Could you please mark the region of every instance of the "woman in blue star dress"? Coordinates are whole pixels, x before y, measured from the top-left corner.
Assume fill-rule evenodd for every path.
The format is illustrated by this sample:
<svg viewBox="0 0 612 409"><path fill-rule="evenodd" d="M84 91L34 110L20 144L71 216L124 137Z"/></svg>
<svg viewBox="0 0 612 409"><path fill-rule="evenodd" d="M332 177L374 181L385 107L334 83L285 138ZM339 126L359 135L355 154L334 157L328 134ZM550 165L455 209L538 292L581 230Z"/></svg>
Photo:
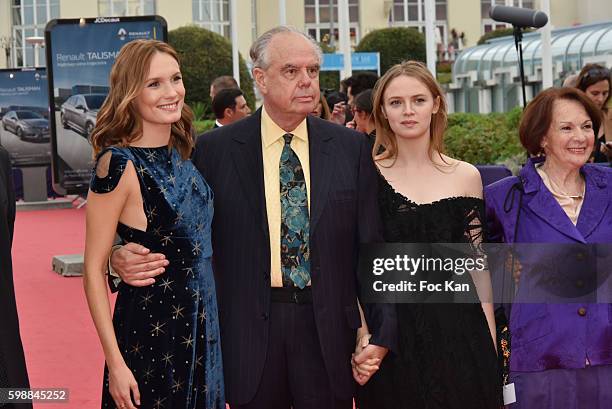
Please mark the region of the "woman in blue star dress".
<svg viewBox="0 0 612 409"><path fill-rule="evenodd" d="M118 56L110 74L110 92L98 115L96 128L91 137L96 158L88 198L84 285L89 307L105 354L106 364L103 383L102 408L110 408L219 409L225 408L222 362L214 279L211 264L211 223L213 215L213 198L211 190L189 159L193 145L191 134L192 113L184 103L185 93L176 52L167 44L153 40L135 40L124 46ZM138 243L156 252L164 253L168 261L164 271L152 285L138 288L120 284L112 319L105 277L107 260L116 232L124 241Z"/></svg>

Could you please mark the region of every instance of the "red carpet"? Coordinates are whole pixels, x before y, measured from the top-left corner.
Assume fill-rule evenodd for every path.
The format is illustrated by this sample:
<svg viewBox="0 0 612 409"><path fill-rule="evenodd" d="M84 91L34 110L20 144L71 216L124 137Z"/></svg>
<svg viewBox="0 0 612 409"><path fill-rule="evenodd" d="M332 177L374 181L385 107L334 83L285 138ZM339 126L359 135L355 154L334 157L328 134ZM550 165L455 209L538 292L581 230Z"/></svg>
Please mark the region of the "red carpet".
<svg viewBox="0 0 612 409"><path fill-rule="evenodd" d="M64 210L30 211L17 213L13 251L14 278L21 330L31 387L40 388L69 388L69 403L57 404L47 403L34 405L34 409L100 409L100 402L104 356L89 313L80 277L63 277L53 272L51 265L52 256L83 253L85 240L85 210L68 209Z"/></svg>
<svg viewBox="0 0 612 409"><path fill-rule="evenodd" d="M73 408L92 409L100 407L101 382L104 357L88 311L81 278L71 277L65 278L52 271L51 262L54 255L83 253L84 248L85 226L85 209L17 212L13 250L14 279L22 335L31 386L39 388L60 387L69 389L69 404L35 404L36 409Z"/></svg>

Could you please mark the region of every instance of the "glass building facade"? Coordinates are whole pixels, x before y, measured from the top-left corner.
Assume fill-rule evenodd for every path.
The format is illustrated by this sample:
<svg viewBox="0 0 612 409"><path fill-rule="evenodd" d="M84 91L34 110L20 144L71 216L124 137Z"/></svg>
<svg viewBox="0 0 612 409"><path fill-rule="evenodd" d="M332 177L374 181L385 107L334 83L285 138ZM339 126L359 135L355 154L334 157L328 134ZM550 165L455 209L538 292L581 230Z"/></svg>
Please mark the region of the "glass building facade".
<svg viewBox="0 0 612 409"><path fill-rule="evenodd" d="M455 112L505 112L521 104L522 94L518 56L513 36L489 40L486 44L465 49L457 58L453 68L453 81L448 88L449 103ZM599 63L612 67L612 21L555 30L551 34L552 62L554 85L560 86L566 77L578 72L585 63ZM523 52L527 99L529 100L542 89L541 33L531 32L523 35Z"/></svg>

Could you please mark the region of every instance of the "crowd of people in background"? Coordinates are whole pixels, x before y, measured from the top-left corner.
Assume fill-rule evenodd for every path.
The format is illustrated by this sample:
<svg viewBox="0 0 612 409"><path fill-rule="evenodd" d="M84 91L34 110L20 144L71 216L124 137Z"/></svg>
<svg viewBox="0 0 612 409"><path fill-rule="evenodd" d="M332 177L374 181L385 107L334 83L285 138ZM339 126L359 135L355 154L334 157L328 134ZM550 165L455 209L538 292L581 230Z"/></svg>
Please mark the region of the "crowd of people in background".
<svg viewBox="0 0 612 409"><path fill-rule="evenodd" d="M105 354L102 405L108 408L162 407L205 408L260 409L353 408L399 409L404 408L499 409L503 404L502 384L513 384L514 409L604 409L612 400L612 303L526 303L499 310L512 339L511 349L499 329L498 313L490 299L468 304L410 304L360 303L355 271L360 243L461 243L476 246L484 243L612 244L612 170L587 163L612 159L612 119L608 108L611 86L610 69L590 63L565 87L543 90L527 105L518 128L519 138L529 157L520 174L484 187L476 166L445 155L443 139L447 124L447 107L443 90L422 62L406 61L392 67L381 77L362 71L342 80L338 90L319 89L320 48L310 36L283 25L260 35L251 48L254 80L263 98L263 106L253 113L232 76L217 77L209 87L216 127L193 140L192 112L186 104L178 54L167 44L152 40L136 40L123 47L112 69L110 93L101 110L92 139L96 160L88 197L84 284L89 306ZM14 216L6 153L0 150L0 236L2 269L9 271ZM10 348L0 349L0 364L15 353L16 367L0 365L0 384L28 386L20 340L13 335ZM519 295L537 285L524 273L540 261L527 257L519 261ZM19 332L11 279L0 301L9 300L12 330ZM111 318L107 286L119 293ZM574 280L581 270L553 273ZM505 377L498 361L503 358L510 369ZM116 233L122 238L122 245L113 246ZM133 61L146 62L135 69Z"/></svg>

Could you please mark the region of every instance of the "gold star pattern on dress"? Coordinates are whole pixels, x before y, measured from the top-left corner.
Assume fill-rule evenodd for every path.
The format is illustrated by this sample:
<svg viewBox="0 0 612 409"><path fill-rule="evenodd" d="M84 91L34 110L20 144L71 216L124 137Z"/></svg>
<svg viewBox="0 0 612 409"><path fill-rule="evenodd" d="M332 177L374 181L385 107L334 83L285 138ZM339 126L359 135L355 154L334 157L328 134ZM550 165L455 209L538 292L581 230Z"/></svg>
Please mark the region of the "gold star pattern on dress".
<svg viewBox="0 0 612 409"><path fill-rule="evenodd" d="M206 320L208 319L206 311L201 311L198 316L200 323L202 323Z"/></svg>
<svg viewBox="0 0 612 409"><path fill-rule="evenodd" d="M179 391L183 388L183 383L185 382L178 380L174 380L172 384L172 388L174 394L175 393Z"/></svg>
<svg viewBox="0 0 612 409"><path fill-rule="evenodd" d="M143 376L146 382L152 379L153 378L154 370L149 365L148 369L146 369L143 375Z"/></svg>
<svg viewBox="0 0 612 409"><path fill-rule="evenodd" d="M137 167L137 171L141 177L148 173L147 169L142 164Z"/></svg>
<svg viewBox="0 0 612 409"><path fill-rule="evenodd" d="M157 217L157 209L156 207L152 207L152 208L147 209L147 218L152 220L156 215Z"/></svg>
<svg viewBox="0 0 612 409"><path fill-rule="evenodd" d="M204 230L204 223L197 223L196 226L196 232L200 233L201 232Z"/></svg>
<svg viewBox="0 0 612 409"><path fill-rule="evenodd" d="M168 290L172 291L172 287L171 284L175 281L168 279L170 278L165 278L163 279L162 280L161 287L163 287L164 294L165 293L167 289Z"/></svg>
<svg viewBox="0 0 612 409"><path fill-rule="evenodd" d="M187 347L185 348L193 347L193 342L194 340L191 334L190 333L188 337L182 337L184 341L180 343L183 344Z"/></svg>
<svg viewBox="0 0 612 409"><path fill-rule="evenodd" d="M184 214L181 210L177 211L176 219L175 220L175 224L178 224L183 221Z"/></svg>
<svg viewBox="0 0 612 409"><path fill-rule="evenodd" d="M164 406L164 401L168 400L165 398L158 397L154 402L154 404L153 408L156 409L162 409Z"/></svg>
<svg viewBox="0 0 612 409"><path fill-rule="evenodd" d="M167 177L167 181L173 185L174 187L176 184L176 177L172 174Z"/></svg>
<svg viewBox="0 0 612 409"><path fill-rule="evenodd" d="M139 340L136 344L131 347L130 353L140 355L143 353L141 351L143 347L140 343Z"/></svg>
<svg viewBox="0 0 612 409"><path fill-rule="evenodd" d="M172 359L174 356L174 355L168 352L167 353L166 352L162 358L162 360L165 364L165 366L172 365Z"/></svg>
<svg viewBox="0 0 612 409"><path fill-rule="evenodd" d="M157 154L155 151L149 151L145 153L146 156L148 161L151 162L153 162L157 160L158 159Z"/></svg>
<svg viewBox="0 0 612 409"><path fill-rule="evenodd" d="M170 236L164 236L161 240L163 246L174 243Z"/></svg>
<svg viewBox="0 0 612 409"><path fill-rule="evenodd" d="M165 333L165 330L164 332L163 327L168 323L161 323L158 321L154 324L149 324L154 328L152 329L151 330L151 335L159 336L160 333Z"/></svg>
<svg viewBox="0 0 612 409"><path fill-rule="evenodd" d="M172 309L173 311L172 313L174 317L174 319L178 319L180 317L184 317L183 313L182 311L186 308L179 305L175 306L176 305L172 305Z"/></svg>
<svg viewBox="0 0 612 409"><path fill-rule="evenodd" d="M200 295L200 291L199 289L195 289L193 290L192 291L192 297L196 299L197 300L199 300Z"/></svg>
<svg viewBox="0 0 612 409"><path fill-rule="evenodd" d="M147 295L141 296L141 299L140 304L144 304L145 308L146 307L153 302L152 301L153 295L149 293L145 294Z"/></svg>
<svg viewBox="0 0 612 409"><path fill-rule="evenodd" d="M201 249L201 243L199 243L196 239L196 241L193 246L192 251L193 254L196 255L196 256L200 254L202 250Z"/></svg>
<svg viewBox="0 0 612 409"><path fill-rule="evenodd" d="M185 270L186 278L191 275L192 279L193 278L195 277L194 273L194 269L192 267L183 268L183 270L184 272Z"/></svg>

